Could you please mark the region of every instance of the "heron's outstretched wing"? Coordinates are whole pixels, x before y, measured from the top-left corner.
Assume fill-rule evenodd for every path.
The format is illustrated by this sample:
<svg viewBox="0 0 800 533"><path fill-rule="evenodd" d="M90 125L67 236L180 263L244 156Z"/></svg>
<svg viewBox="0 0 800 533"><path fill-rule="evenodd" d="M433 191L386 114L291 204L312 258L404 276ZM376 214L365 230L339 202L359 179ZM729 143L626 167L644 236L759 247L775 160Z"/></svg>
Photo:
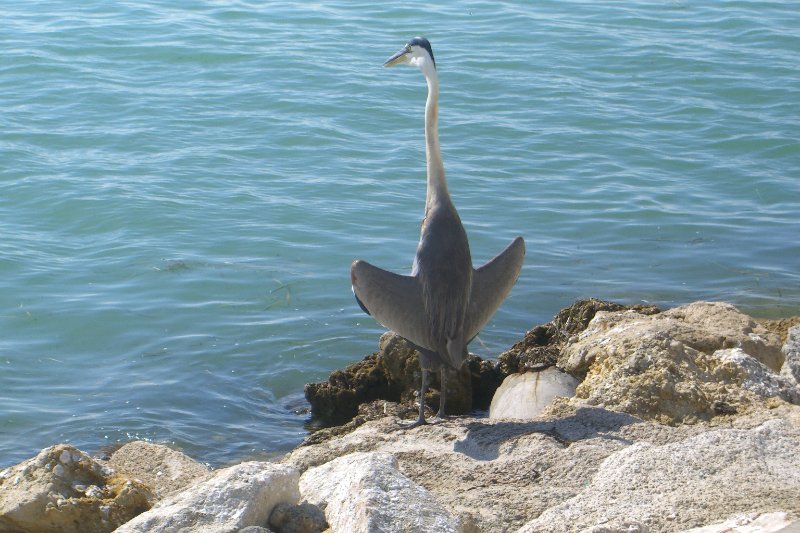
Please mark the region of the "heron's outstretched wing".
<svg viewBox="0 0 800 533"><path fill-rule="evenodd" d="M475 337L503 302L518 278L523 263L525 252L524 239L518 236L506 249L484 265L474 271L472 279L472 287L470 301L465 320L465 339L468 341Z"/></svg>
<svg viewBox="0 0 800 533"><path fill-rule="evenodd" d="M357 260L351 266L351 277L353 292L360 306L384 326L420 347L429 347L429 328L424 318L425 314L421 290L417 278L409 276L403 276L381 269L361 260Z"/></svg>

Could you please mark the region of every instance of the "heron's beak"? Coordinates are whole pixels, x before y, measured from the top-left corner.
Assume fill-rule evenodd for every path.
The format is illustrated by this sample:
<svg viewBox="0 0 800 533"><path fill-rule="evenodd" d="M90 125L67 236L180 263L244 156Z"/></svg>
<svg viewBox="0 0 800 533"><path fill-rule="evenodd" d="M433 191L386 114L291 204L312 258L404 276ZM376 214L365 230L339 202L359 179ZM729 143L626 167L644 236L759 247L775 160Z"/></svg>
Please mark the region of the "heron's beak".
<svg viewBox="0 0 800 533"><path fill-rule="evenodd" d="M408 48L403 48L398 52L384 62L383 67L390 67L407 62L410 51Z"/></svg>

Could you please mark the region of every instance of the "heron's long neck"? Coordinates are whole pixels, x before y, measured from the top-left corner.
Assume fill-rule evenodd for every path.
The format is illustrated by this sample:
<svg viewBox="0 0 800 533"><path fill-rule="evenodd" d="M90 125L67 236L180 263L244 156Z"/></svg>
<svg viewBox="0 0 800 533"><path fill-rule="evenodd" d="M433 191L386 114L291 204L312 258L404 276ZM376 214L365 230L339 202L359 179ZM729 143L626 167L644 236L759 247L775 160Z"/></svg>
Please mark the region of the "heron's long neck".
<svg viewBox="0 0 800 533"><path fill-rule="evenodd" d="M426 210L436 202L449 201L449 196L439 142L438 129L438 81L435 69L430 69L425 75L428 87L428 93L425 110L425 132L426 144L427 178Z"/></svg>

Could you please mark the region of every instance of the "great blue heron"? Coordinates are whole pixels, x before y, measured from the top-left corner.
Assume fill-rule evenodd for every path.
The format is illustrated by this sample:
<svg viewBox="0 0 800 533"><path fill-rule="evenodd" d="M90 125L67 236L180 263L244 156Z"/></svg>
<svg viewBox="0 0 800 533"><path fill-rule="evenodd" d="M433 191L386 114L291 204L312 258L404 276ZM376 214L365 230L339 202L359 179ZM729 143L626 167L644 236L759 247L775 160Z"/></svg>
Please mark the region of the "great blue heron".
<svg viewBox="0 0 800 533"><path fill-rule="evenodd" d="M351 267L352 288L360 307L380 323L406 339L419 351L422 374L419 415L416 421L403 427L409 428L427 423L424 416L424 399L427 388L428 371L441 370L441 389L439 410L436 419L445 417L445 385L447 368L459 370L468 354L467 346L498 308L516 282L524 259L524 240L519 236L500 254L479 269L473 269L467 235L449 195L438 137L438 81L434 57L429 40L416 36L384 63L384 67L406 64L418 67L426 78L428 90L425 112L425 129L427 172L427 194L420 238L410 277L383 270L361 260L356 260Z"/></svg>

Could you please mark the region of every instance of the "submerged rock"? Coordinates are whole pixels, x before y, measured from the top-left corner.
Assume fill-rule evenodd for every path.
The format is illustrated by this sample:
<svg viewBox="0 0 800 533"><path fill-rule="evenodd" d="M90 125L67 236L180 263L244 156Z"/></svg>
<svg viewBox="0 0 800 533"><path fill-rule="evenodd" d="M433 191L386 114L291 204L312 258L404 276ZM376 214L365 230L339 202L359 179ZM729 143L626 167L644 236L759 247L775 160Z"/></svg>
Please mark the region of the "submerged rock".
<svg viewBox="0 0 800 533"><path fill-rule="evenodd" d="M508 376L497 390L491 404L489 414L490 419L508 418L519 419L530 419L540 415L545 408L557 397L564 397L569 398L574 396L578 381L573 377L552 366L539 372L528 372Z"/></svg>
<svg viewBox="0 0 800 533"><path fill-rule="evenodd" d="M35 457L0 472L0 531L11 531L17 533L103 533L112 531L135 516L150 508L152 494L141 482L119 474L72 446L61 444L43 450Z"/></svg>

